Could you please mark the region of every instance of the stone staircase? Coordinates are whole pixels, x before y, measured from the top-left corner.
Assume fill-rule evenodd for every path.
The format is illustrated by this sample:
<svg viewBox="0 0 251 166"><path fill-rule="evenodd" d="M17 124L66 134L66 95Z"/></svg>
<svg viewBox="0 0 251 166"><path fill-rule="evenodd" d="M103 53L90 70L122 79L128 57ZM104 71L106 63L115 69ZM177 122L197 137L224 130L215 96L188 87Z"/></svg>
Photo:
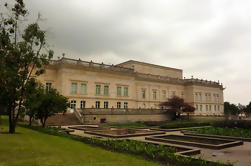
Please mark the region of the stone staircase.
<svg viewBox="0 0 251 166"><path fill-rule="evenodd" d="M64 114L57 114L52 116L47 119L46 125L49 126L58 126L73 125L81 125L81 123L74 113L66 113Z"/></svg>

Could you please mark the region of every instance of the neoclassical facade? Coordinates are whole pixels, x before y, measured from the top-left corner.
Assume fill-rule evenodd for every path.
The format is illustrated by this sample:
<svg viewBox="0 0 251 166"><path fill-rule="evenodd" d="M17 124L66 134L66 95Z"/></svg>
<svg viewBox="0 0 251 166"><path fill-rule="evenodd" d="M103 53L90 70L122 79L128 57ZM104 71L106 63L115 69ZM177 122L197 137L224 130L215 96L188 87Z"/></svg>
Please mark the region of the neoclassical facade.
<svg viewBox="0 0 251 166"><path fill-rule="evenodd" d="M72 59L66 58L52 61L50 65L46 66L46 73L38 77L38 80L48 88L52 87L57 89L60 93L69 98L72 107L79 108L126 108L135 109L139 108L144 109L158 109L160 103L174 96L178 96L184 98L185 101L193 105L196 109L195 114L200 115L223 115L223 107L224 99L223 92L224 88L219 82L215 82L191 78L192 79L183 79L183 70L167 67L131 60L120 64L114 65L109 65Z"/></svg>

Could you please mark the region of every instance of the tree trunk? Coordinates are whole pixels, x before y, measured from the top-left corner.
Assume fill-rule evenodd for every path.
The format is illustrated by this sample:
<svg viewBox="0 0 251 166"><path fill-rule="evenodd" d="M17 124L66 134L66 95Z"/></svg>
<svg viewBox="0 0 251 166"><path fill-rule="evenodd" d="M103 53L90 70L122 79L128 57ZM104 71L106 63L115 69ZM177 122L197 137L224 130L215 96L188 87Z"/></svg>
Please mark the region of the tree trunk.
<svg viewBox="0 0 251 166"><path fill-rule="evenodd" d="M7 111L9 114L9 133L14 134L16 130L15 131L16 127L17 121L18 120L18 116L17 114L15 118L15 107L11 106L8 108L7 107Z"/></svg>
<svg viewBox="0 0 251 166"><path fill-rule="evenodd" d="M14 134L15 132L16 123L15 122L12 111L9 111L9 133Z"/></svg>
<svg viewBox="0 0 251 166"><path fill-rule="evenodd" d="M45 128L47 118L41 118L40 120L43 128Z"/></svg>
<svg viewBox="0 0 251 166"><path fill-rule="evenodd" d="M42 122L42 127L45 128L45 121Z"/></svg>
<svg viewBox="0 0 251 166"><path fill-rule="evenodd" d="M29 116L29 126L33 125L32 124L32 116Z"/></svg>

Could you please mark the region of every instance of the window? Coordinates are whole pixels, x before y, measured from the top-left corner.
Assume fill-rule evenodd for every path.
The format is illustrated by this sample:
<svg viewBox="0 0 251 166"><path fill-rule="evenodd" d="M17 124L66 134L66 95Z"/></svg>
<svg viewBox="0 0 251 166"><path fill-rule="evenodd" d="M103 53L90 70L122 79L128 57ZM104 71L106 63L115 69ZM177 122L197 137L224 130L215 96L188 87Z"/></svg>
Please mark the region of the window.
<svg viewBox="0 0 251 166"><path fill-rule="evenodd" d="M95 108L100 108L100 101L96 101Z"/></svg>
<svg viewBox="0 0 251 166"><path fill-rule="evenodd" d="M121 102L117 102L117 108L120 109L121 107Z"/></svg>
<svg viewBox="0 0 251 166"><path fill-rule="evenodd" d="M211 93L208 93L208 100L211 101Z"/></svg>
<svg viewBox="0 0 251 166"><path fill-rule="evenodd" d="M87 94L87 85L83 83L81 83L80 88L80 94Z"/></svg>
<svg viewBox="0 0 251 166"><path fill-rule="evenodd" d="M220 105L218 105L218 111L220 111Z"/></svg>
<svg viewBox="0 0 251 166"><path fill-rule="evenodd" d="M206 105L206 111L208 111L208 105Z"/></svg>
<svg viewBox="0 0 251 166"><path fill-rule="evenodd" d="M166 97L166 90L162 90L162 99L164 99L165 101Z"/></svg>
<svg viewBox="0 0 251 166"><path fill-rule="evenodd" d="M127 109L128 107L128 102L124 102L124 108Z"/></svg>
<svg viewBox="0 0 251 166"><path fill-rule="evenodd" d="M78 83L75 82L71 83L71 94L77 94L77 84Z"/></svg>
<svg viewBox="0 0 251 166"><path fill-rule="evenodd" d="M121 87L117 87L117 96L121 96Z"/></svg>
<svg viewBox="0 0 251 166"><path fill-rule="evenodd" d="M104 104L104 108L109 108L109 105L108 101L105 101Z"/></svg>
<svg viewBox="0 0 251 166"><path fill-rule="evenodd" d="M181 94L181 98L184 98L184 92L182 90Z"/></svg>
<svg viewBox="0 0 251 166"><path fill-rule="evenodd" d="M199 94L195 93L195 98L196 102L198 99L198 95Z"/></svg>
<svg viewBox="0 0 251 166"><path fill-rule="evenodd" d="M75 109L76 107L76 100L71 100L70 103L70 107L71 109Z"/></svg>
<svg viewBox="0 0 251 166"><path fill-rule="evenodd" d="M209 111L211 111L211 105L209 105Z"/></svg>
<svg viewBox="0 0 251 166"><path fill-rule="evenodd" d="M127 97L128 97L128 87L124 87L124 96Z"/></svg>
<svg viewBox="0 0 251 166"><path fill-rule="evenodd" d="M176 94L176 92L174 91L172 91L172 96L173 98Z"/></svg>
<svg viewBox="0 0 251 166"><path fill-rule="evenodd" d="M142 89L142 98L145 99L146 97L146 89Z"/></svg>
<svg viewBox="0 0 251 166"><path fill-rule="evenodd" d="M153 91L153 99L156 100L157 98L157 90L155 89L151 90Z"/></svg>
<svg viewBox="0 0 251 166"><path fill-rule="evenodd" d="M80 108L83 109L85 108L86 102L84 101L80 101Z"/></svg>
<svg viewBox="0 0 251 166"><path fill-rule="evenodd" d="M109 87L110 86L106 85L104 87L104 96L108 96L109 94Z"/></svg>
<svg viewBox="0 0 251 166"><path fill-rule="evenodd" d="M101 93L101 85L96 85L96 95L100 95Z"/></svg>
<svg viewBox="0 0 251 166"><path fill-rule="evenodd" d="M216 111L216 105L214 105L214 111Z"/></svg>
<svg viewBox="0 0 251 166"><path fill-rule="evenodd" d="M200 111L202 111L203 107L204 106L200 105Z"/></svg>
<svg viewBox="0 0 251 166"><path fill-rule="evenodd" d="M196 110L200 109L199 108L197 104L196 106Z"/></svg>
<svg viewBox="0 0 251 166"><path fill-rule="evenodd" d="M47 82L46 85L46 92L48 92L52 87L52 83Z"/></svg>

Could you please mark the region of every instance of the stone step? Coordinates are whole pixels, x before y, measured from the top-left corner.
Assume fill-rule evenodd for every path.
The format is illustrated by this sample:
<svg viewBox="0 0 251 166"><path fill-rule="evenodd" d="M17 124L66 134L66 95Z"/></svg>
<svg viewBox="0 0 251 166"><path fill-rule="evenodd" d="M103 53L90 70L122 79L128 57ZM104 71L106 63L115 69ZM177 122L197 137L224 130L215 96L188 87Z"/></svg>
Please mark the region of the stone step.
<svg viewBox="0 0 251 166"><path fill-rule="evenodd" d="M80 125L81 123L78 119L74 113L67 113L63 114L57 114L50 117L48 119L46 123L47 126L59 126L74 125Z"/></svg>

